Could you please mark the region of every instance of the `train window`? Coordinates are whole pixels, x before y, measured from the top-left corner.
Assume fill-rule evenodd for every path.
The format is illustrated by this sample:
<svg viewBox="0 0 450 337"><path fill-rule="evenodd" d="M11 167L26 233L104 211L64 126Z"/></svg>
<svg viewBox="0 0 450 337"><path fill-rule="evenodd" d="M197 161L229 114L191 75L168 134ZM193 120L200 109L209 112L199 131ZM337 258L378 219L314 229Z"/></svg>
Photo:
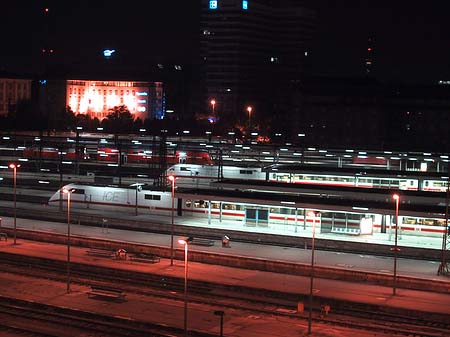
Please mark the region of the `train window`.
<svg viewBox="0 0 450 337"><path fill-rule="evenodd" d="M148 200L161 200L161 195L155 195L149 194L145 194L145 199Z"/></svg>
<svg viewBox="0 0 450 337"><path fill-rule="evenodd" d="M240 170L240 174L251 174L254 172L251 170Z"/></svg>
<svg viewBox="0 0 450 337"><path fill-rule="evenodd" d="M270 207L270 213L280 213L280 208L276 208L272 207L271 209Z"/></svg>
<svg viewBox="0 0 450 337"><path fill-rule="evenodd" d="M192 201L190 200L186 200L185 203L185 207L187 208L191 208L192 204Z"/></svg>
<svg viewBox="0 0 450 337"><path fill-rule="evenodd" d="M295 214L295 209L287 208L280 208L280 212L278 213L282 214L289 215Z"/></svg>
<svg viewBox="0 0 450 337"><path fill-rule="evenodd" d="M244 206L243 205L239 205L233 204L224 203L223 205L223 209L226 210L243 210L244 208Z"/></svg>
<svg viewBox="0 0 450 337"><path fill-rule="evenodd" d="M83 189L76 189L71 193L76 194L85 194L85 190Z"/></svg>
<svg viewBox="0 0 450 337"><path fill-rule="evenodd" d="M180 171L190 171L190 168L188 167L180 167Z"/></svg>
<svg viewBox="0 0 450 337"><path fill-rule="evenodd" d="M201 200L197 200L195 201L194 202L194 208L208 208L209 203L207 201Z"/></svg>
<svg viewBox="0 0 450 337"><path fill-rule="evenodd" d="M363 215L359 214L348 213L347 215L347 219L350 220L356 220L360 221L360 220L362 216Z"/></svg>
<svg viewBox="0 0 450 337"><path fill-rule="evenodd" d="M211 202L211 208L216 209L220 209L220 203L218 202Z"/></svg>

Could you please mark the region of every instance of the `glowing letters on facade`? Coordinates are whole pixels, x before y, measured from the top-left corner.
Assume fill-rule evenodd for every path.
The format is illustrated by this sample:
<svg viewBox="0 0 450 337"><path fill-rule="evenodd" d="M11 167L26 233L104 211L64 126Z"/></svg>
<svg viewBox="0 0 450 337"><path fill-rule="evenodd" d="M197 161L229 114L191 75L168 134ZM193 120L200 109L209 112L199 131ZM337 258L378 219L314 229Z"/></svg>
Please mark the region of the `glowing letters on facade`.
<svg viewBox="0 0 450 337"><path fill-rule="evenodd" d="M218 1L216 0L210 0L209 3L209 8L212 9L217 9L218 7Z"/></svg>
<svg viewBox="0 0 450 337"><path fill-rule="evenodd" d="M111 57L112 55L115 51L116 50L111 50L107 49L103 51L103 55L107 58Z"/></svg>
<svg viewBox="0 0 450 337"><path fill-rule="evenodd" d="M247 10L248 10L248 0L243 0L242 3L242 9Z"/></svg>

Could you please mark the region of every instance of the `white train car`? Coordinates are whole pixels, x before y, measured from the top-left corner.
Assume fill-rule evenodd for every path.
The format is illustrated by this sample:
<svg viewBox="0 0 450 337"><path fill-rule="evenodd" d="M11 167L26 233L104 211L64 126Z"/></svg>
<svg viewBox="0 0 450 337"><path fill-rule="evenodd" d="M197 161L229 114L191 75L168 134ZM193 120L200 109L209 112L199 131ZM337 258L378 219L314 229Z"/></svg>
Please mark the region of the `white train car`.
<svg viewBox="0 0 450 337"><path fill-rule="evenodd" d="M232 198L224 198L220 196L204 196L200 194L186 195L175 193L175 213L178 219L189 219L202 218L219 224L227 220L240 224L242 229L268 233L281 233L287 235L294 235L303 229L311 230L314 220L321 233L359 235L370 235L377 232L381 232L383 225L391 234L395 227L393 216L388 214L360 212L354 211L351 207L347 210L331 210L319 205L312 205L320 215L315 219L309 215L309 209L275 201ZM155 191L144 189L140 190L135 188L122 188L111 186L85 185L72 183L62 188L72 190L71 199L71 207L78 209L98 209L108 211L134 213L137 208L141 214L172 216L172 192ZM399 218L401 234L419 237L425 236L434 237L441 237L445 229L445 220L441 219L402 214ZM56 206L67 202L67 196L60 189L49 200L49 205Z"/></svg>
<svg viewBox="0 0 450 337"><path fill-rule="evenodd" d="M113 186L81 185L73 183L65 186L52 195L48 202L50 206L59 205L60 202L67 203L67 196L63 191L64 189L69 190L74 190L71 194L71 208L97 209L112 210L141 209L145 209L152 214L165 214L171 210L171 192L154 191L140 188L121 188Z"/></svg>
<svg viewBox="0 0 450 337"><path fill-rule="evenodd" d="M299 184L318 185L341 187L376 188L412 191L446 192L447 188L447 180L444 176L439 180L435 178L397 177L393 176L389 177L385 177L374 175L367 175L349 174L348 172L327 174L323 173L303 172L294 173L292 172L284 172L282 168L278 171L265 172L262 168L256 167L223 166L222 170L224 179L235 179L253 181L261 180ZM189 187L202 188L209 187L212 181L217 181L219 176L218 166L207 165L183 164L177 164L170 167L167 171L167 175L173 175L177 177L177 185L184 187Z"/></svg>
<svg viewBox="0 0 450 337"><path fill-rule="evenodd" d="M176 177L176 182L177 186L182 187L209 188L211 182L219 180L219 167L210 165L182 164L178 164L170 167L167 171L167 175L172 175ZM224 179L236 179L253 181L251 180L265 180L265 174L260 167L249 167L227 166L223 166L222 173Z"/></svg>

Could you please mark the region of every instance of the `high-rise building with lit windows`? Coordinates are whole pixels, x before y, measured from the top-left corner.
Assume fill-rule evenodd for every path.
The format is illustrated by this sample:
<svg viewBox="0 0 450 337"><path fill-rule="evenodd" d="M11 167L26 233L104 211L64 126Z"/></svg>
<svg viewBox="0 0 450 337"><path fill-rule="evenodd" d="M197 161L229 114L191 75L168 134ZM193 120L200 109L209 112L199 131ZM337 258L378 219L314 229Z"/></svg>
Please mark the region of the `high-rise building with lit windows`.
<svg viewBox="0 0 450 337"><path fill-rule="evenodd" d="M256 114L263 111L269 114L272 107L283 101L283 95L292 81L300 80L304 70L305 58L307 58L315 21L315 11L304 6L305 2L289 0L201 0L201 58L202 66L204 109L212 113L211 99L215 99L214 113L220 118L231 116L245 120L245 108L251 103Z"/></svg>

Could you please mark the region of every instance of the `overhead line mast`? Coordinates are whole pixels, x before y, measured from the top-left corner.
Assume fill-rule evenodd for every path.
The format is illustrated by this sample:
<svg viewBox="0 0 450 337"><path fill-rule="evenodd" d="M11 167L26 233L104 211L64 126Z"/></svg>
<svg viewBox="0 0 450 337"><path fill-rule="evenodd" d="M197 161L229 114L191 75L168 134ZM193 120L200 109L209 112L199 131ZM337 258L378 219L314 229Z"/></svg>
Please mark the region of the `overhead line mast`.
<svg viewBox="0 0 450 337"><path fill-rule="evenodd" d="M450 257L449 259L450 251L450 237L449 233L450 229L448 221L449 213L450 189L450 172L448 167L447 188L446 197L445 220L445 228L443 236L442 245L442 249L441 262L438 269L438 275L444 276L448 276L450 273ZM450 163L447 164L450 166Z"/></svg>

